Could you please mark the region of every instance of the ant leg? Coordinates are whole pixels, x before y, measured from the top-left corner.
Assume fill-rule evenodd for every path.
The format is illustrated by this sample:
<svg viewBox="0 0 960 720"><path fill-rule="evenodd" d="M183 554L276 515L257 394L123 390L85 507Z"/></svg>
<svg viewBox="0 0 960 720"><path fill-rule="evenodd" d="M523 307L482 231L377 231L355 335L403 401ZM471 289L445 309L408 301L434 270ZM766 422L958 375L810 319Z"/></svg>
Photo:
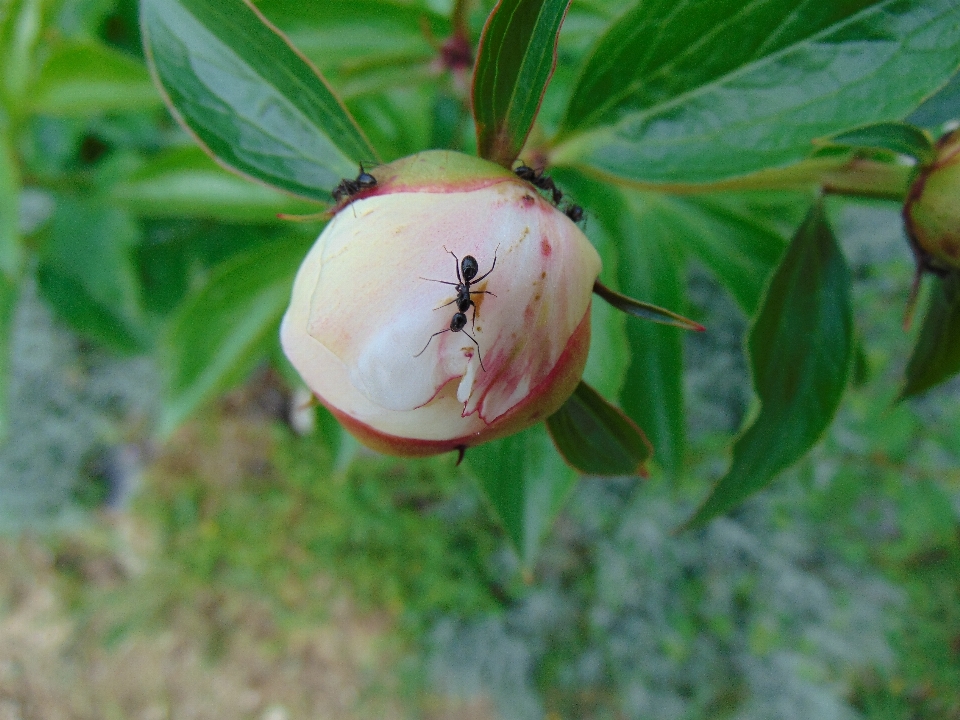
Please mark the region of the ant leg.
<svg viewBox="0 0 960 720"><path fill-rule="evenodd" d="M477 306L471 299L470 304L472 306L473 310L471 321L471 327L475 327L475 318L477 310Z"/></svg>
<svg viewBox="0 0 960 720"><path fill-rule="evenodd" d="M471 280L471 284L476 284L478 283L492 273L495 267L497 259L497 253L499 249L500 245L498 245L495 251L494 261L489 271L478 278Z"/></svg>
<svg viewBox="0 0 960 720"><path fill-rule="evenodd" d="M472 340L477 347L478 352L477 353L481 366L481 367L485 372L485 368L483 364L479 344L473 336L468 333L464 330L461 330L468 338Z"/></svg>
<svg viewBox="0 0 960 720"><path fill-rule="evenodd" d="M420 277L421 280L430 281L456 286L459 284L457 283L450 282L448 281L444 281L433 279L428 278Z"/></svg>
<svg viewBox="0 0 960 720"><path fill-rule="evenodd" d="M452 255L455 259L456 263L456 270L458 279L458 283L463 284L463 280L460 273L460 261L458 257L451 251L447 250L448 253Z"/></svg>
<svg viewBox="0 0 960 720"><path fill-rule="evenodd" d="M433 338L440 334L451 331L449 329L445 329L435 333L429 338L427 343L421 351L412 357L418 357L423 354L429 345ZM479 352L479 346L478 349Z"/></svg>

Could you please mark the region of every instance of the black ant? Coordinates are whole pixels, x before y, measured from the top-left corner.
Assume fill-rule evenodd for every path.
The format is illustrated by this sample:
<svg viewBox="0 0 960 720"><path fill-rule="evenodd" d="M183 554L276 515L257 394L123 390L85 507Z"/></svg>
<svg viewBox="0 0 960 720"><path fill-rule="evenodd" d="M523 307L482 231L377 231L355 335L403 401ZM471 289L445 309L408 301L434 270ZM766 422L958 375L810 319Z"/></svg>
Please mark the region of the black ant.
<svg viewBox="0 0 960 720"><path fill-rule="evenodd" d="M471 294L489 294L496 297L494 292L471 290L471 284L477 284L491 274L495 267L497 258L496 251L493 263L489 271L477 278L479 268L477 260L472 255L466 255L461 262L452 251L446 250L456 259L457 283L426 278L421 279L454 286L457 294L455 299L441 306L437 309L456 303L457 311L452 317L449 328L437 332L432 335L422 350L413 357L418 357L423 354L434 337L449 331L454 332L463 332L477 347L481 368L485 371L478 341L464 329L467 321L466 312L472 305L473 315L470 326L474 325L476 313L476 303L471 299Z"/></svg>
<svg viewBox="0 0 960 720"><path fill-rule="evenodd" d="M360 172L355 180L346 179L342 179L332 192L333 199L338 203L345 197L352 197L364 190L370 189L377 186L377 179L365 171L361 162L360 167Z"/></svg>
<svg viewBox="0 0 960 720"><path fill-rule="evenodd" d="M564 209L564 213L573 223L579 223L584 217L584 212L581 206L570 204Z"/></svg>
<svg viewBox="0 0 960 720"><path fill-rule="evenodd" d="M562 192L550 177L543 174L543 170L536 170L522 163L513 172L521 179L531 183L537 188L551 193L554 205L558 205L563 196Z"/></svg>

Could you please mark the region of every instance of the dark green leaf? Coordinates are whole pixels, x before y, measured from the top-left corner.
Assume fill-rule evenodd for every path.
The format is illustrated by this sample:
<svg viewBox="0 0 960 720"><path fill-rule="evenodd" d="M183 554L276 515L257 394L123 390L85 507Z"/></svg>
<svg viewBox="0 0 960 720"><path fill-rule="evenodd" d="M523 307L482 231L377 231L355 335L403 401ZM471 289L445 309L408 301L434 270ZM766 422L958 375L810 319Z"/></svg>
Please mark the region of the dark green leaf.
<svg viewBox="0 0 960 720"><path fill-rule="evenodd" d="M598 281L594 284L594 293L622 312L644 320L688 330L702 331L707 329L700 324L666 309L628 297L608 288Z"/></svg>
<svg viewBox="0 0 960 720"><path fill-rule="evenodd" d="M133 258L133 248L139 237L139 231L132 218L118 209L93 202L61 199L57 204L47 241L41 250L38 272L39 288L56 312L81 333L122 351L130 352L143 349L148 344L140 312L140 294Z"/></svg>
<svg viewBox="0 0 960 720"><path fill-rule="evenodd" d="M476 124L478 153L481 157L509 167L517 157L532 127L548 83L555 67L557 37L570 0L500 0L488 19L479 45L473 80L473 107Z"/></svg>
<svg viewBox="0 0 960 720"><path fill-rule="evenodd" d="M871 150L884 150L910 156L923 164L933 159L935 153L932 141L926 132L915 126L901 122L883 122L869 125L840 133L818 141L820 144Z"/></svg>
<svg viewBox="0 0 960 720"><path fill-rule="evenodd" d="M818 201L797 233L771 281L761 309L750 332L749 347L754 385L761 404L759 413L735 443L731 468L713 489L687 525L700 525L723 513L766 485L780 472L801 458L818 440L835 413L849 376L854 340L850 294L851 277L845 259L827 223L822 202Z"/></svg>
<svg viewBox="0 0 960 720"><path fill-rule="evenodd" d="M207 400L243 379L259 360L269 355L274 345L281 317L289 301L293 277L310 244L299 237L269 244L231 259L215 270L207 283L184 302L169 324L163 338L163 364L167 377L167 396L160 429L162 435L169 434Z"/></svg>
<svg viewBox="0 0 960 720"><path fill-rule="evenodd" d="M238 0L141 0L141 18L145 49L153 72L174 113L210 153L232 169L282 189L315 200L330 201L330 192L342 178L355 176L359 162L376 160L376 155L349 114L319 74L280 34L263 22L261 14L249 3Z"/></svg>
<svg viewBox="0 0 960 720"><path fill-rule="evenodd" d="M111 186L108 191L112 198L135 214L150 217L197 217L244 222L270 222L276 220L278 214L307 214L319 212L323 207L292 198L288 195L256 183L252 183L225 171L198 148L188 147L168 151L152 159Z"/></svg>
<svg viewBox="0 0 960 720"><path fill-rule="evenodd" d="M685 299L681 278L683 262L680 251L686 239L679 230L667 199L653 194L632 195L628 201L624 193L561 167L554 175L572 200L583 206L587 212L586 232L597 245L604 263L601 278L606 286L671 309L684 309ZM683 458L684 440L682 368L682 336L677 328L641 321L629 316L624 323L629 359L620 355L610 360L617 365L606 367L617 382L610 385L619 388L619 403L630 418L643 428L654 448L657 462L672 472L679 469ZM595 374L589 380L599 382ZM591 347L591 364L595 350Z"/></svg>
<svg viewBox="0 0 960 720"><path fill-rule="evenodd" d="M906 118L907 122L927 128L937 128L948 121L960 119L960 72L956 72L937 92L927 99L912 113Z"/></svg>
<svg viewBox="0 0 960 720"><path fill-rule="evenodd" d="M570 465L582 473L597 475L626 475L645 474L644 463L650 458L652 450L642 431L621 411L609 403L586 383L582 382L561 408L547 419L546 426L559 452Z"/></svg>
<svg viewBox="0 0 960 720"><path fill-rule="evenodd" d="M840 3L812 3L801 0L760 0L745 5L737 0L698 2L640 2L615 23L594 49L571 96L559 143L550 157L555 164L583 165L626 180L650 182L708 182L796 162L811 152L811 140L867 123L899 120L952 75L960 61L960 33L949 31L960 23L960 5L952 0L850 0Z"/></svg>
<svg viewBox="0 0 960 720"><path fill-rule="evenodd" d="M942 278L936 278L931 292L927 311L906 369L906 383L900 394L901 399L920 394L960 372L960 274L954 273Z"/></svg>
<svg viewBox="0 0 960 720"><path fill-rule="evenodd" d="M606 397L618 397L623 384L629 359L629 351L626 333L626 325L635 321L606 302L591 302L591 338L589 356L582 378ZM563 188L567 196L583 206L587 213L587 220L583 223L584 231L600 255L602 263L601 279L609 287L616 287L616 269L620 252L616 240L607 230L605 225L593 219L597 207L605 207L612 202L612 207L604 211L604 216L615 218L622 207L622 199L618 193L610 194L609 187L568 169L560 169L553 177Z"/></svg>
<svg viewBox="0 0 960 720"><path fill-rule="evenodd" d="M754 315L769 277L779 262L789 238L799 225L810 202L809 195L798 193L743 193L679 197L663 196L661 213L670 218L675 228L675 243L697 257L733 297L748 316Z"/></svg>
<svg viewBox="0 0 960 720"><path fill-rule="evenodd" d="M631 357L620 397L620 405L647 434L655 450L657 462L670 473L678 473L683 461L685 441L682 370L683 354L681 332L678 328L634 320L626 325ZM627 212L618 219L621 245L618 273L619 287L628 295L646 299L666 307L683 309L685 305L683 282L684 263L674 243L674 229L660 211L660 200L656 196L638 195L630 198Z"/></svg>
<svg viewBox="0 0 960 720"><path fill-rule="evenodd" d="M29 108L35 112L56 115L85 115L110 112L146 109L161 104L161 99L142 63L108 47L94 42L64 43L54 49L41 70L40 75L29 97Z"/></svg>
<svg viewBox="0 0 960 720"><path fill-rule="evenodd" d="M478 479L482 491L505 530L523 565L527 568L531 568L540 545L574 486L578 476L558 455L544 427L538 425L521 433L469 449L466 454L465 464Z"/></svg>

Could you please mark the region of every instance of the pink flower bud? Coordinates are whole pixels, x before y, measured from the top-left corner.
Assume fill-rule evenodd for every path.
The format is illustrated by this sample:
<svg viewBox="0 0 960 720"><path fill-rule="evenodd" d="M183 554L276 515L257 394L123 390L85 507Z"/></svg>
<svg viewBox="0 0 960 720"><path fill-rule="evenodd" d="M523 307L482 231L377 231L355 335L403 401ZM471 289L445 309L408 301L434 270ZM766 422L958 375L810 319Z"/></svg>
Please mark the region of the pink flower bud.
<svg viewBox="0 0 960 720"><path fill-rule="evenodd" d="M362 191L332 219L300 266L280 332L284 351L316 396L358 439L377 450L399 455L428 455L477 444L519 431L551 415L576 388L588 355L590 294L600 269L599 256L576 225L509 170L477 158L444 151L427 151L376 169L377 186ZM464 257L474 257L478 268L469 288L471 305L457 302ZM451 320L464 308L459 330Z"/></svg>
<svg viewBox="0 0 960 720"><path fill-rule="evenodd" d="M940 271L960 268L960 129L942 137L938 143L936 158L930 166L921 170L908 195L904 213L908 233L916 247L924 256L925 268Z"/></svg>

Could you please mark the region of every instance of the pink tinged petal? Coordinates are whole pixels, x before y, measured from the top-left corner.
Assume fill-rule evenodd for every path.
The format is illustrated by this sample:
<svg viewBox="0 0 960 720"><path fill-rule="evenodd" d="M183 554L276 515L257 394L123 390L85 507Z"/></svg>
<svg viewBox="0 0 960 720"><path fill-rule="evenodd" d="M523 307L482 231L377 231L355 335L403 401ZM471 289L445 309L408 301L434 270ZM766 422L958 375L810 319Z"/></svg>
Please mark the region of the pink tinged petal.
<svg viewBox="0 0 960 720"><path fill-rule="evenodd" d="M599 257L579 229L526 184L496 168L501 176L461 192L411 191L406 187L357 200L336 214L299 270L281 334L285 352L316 394L330 407L377 433L429 442L471 438L470 445L490 434L489 425L522 404L529 406L532 394L553 396L551 377L575 330L579 357L566 367L582 366L586 349L582 341L592 288L600 267ZM457 262L448 250L460 259L469 254L477 259L481 276L497 263L489 277L473 287L476 310L468 309L466 331L475 338L480 348L463 332L446 332L456 311ZM528 411L531 423L539 411Z"/></svg>

